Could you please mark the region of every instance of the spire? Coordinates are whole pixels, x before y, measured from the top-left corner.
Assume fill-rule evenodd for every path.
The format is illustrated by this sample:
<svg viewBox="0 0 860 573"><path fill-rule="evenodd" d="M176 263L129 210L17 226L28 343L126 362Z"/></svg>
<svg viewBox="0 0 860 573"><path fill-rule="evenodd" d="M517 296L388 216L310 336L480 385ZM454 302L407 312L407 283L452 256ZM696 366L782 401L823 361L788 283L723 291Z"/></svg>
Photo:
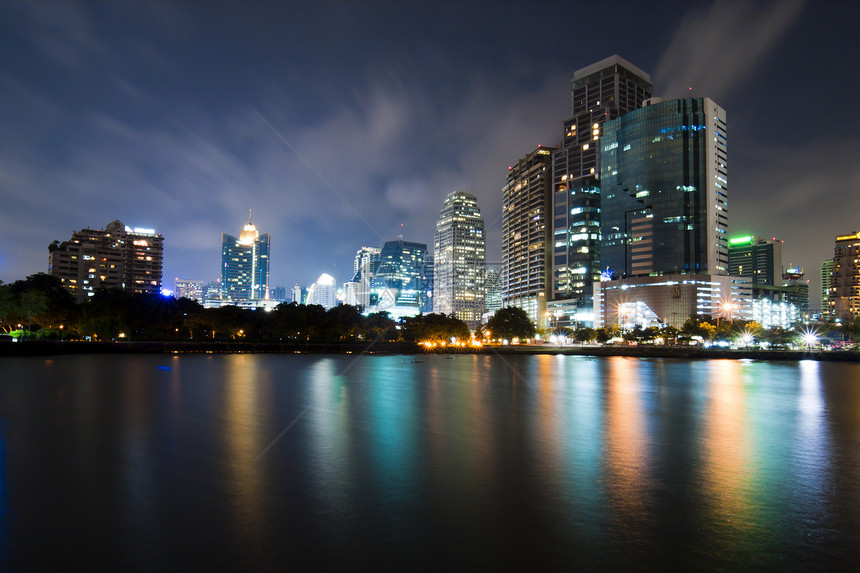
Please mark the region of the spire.
<svg viewBox="0 0 860 573"><path fill-rule="evenodd" d="M249 226L253 224L252 221L252 209L249 209L249 219L248 224Z"/></svg>

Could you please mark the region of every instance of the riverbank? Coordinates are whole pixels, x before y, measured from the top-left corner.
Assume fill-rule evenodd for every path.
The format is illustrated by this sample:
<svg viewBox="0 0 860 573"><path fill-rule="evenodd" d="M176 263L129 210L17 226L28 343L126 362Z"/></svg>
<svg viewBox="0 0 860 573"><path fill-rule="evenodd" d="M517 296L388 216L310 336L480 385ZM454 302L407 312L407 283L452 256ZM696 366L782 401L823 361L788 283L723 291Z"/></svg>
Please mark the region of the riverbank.
<svg viewBox="0 0 860 573"><path fill-rule="evenodd" d="M42 356L72 354L107 354L130 353L181 354L227 354L231 353L280 354L415 354L428 352L422 345L406 342L347 343L280 343L248 342L155 342L133 341L110 342L54 341L29 341L20 343L0 343L0 356ZM695 359L710 358L768 360L818 360L852 362L860 362L860 353L844 351L804 350L721 349L681 346L648 346L536 345L532 344L457 348L430 351L435 353L527 355L542 354L596 356L624 356L646 358L666 358Z"/></svg>

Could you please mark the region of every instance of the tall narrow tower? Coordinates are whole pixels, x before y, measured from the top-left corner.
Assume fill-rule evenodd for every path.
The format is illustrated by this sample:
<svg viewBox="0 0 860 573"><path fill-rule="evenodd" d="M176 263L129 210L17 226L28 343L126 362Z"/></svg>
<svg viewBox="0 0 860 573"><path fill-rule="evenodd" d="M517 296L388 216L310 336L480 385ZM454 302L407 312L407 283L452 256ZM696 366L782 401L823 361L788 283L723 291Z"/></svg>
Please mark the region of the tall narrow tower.
<svg viewBox="0 0 860 573"><path fill-rule="evenodd" d="M591 312L593 292L592 285L600 277L600 163L599 150L604 123L640 107L652 94L652 84L649 75L616 54L576 72L571 83L572 116L565 121L562 145L553 155L553 251L552 292L553 300L570 300L568 312Z"/></svg>
<svg viewBox="0 0 860 573"><path fill-rule="evenodd" d="M546 328L546 304L551 283L552 247L551 222L551 160L553 148L539 147L509 168L505 186L502 192L502 301L504 306L516 306L524 310L540 329Z"/></svg>
<svg viewBox="0 0 860 573"><path fill-rule="evenodd" d="M476 328L480 323L485 304L484 272L486 261L484 222L475 196L464 191L454 191L446 197L437 223L434 244L434 289L433 308L434 312L448 315L452 314L457 318L464 321L472 328Z"/></svg>
<svg viewBox="0 0 860 573"><path fill-rule="evenodd" d="M222 232L222 286L224 299L230 301L248 301L269 299L269 233L260 234L254 225L249 214L249 219L238 238Z"/></svg>

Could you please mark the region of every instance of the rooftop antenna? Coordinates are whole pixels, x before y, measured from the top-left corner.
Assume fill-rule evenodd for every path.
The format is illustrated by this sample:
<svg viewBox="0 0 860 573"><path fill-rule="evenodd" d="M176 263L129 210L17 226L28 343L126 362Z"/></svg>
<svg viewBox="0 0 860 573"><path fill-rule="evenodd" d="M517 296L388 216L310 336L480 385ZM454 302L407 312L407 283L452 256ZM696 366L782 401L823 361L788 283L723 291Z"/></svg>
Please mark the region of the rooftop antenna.
<svg viewBox="0 0 860 573"><path fill-rule="evenodd" d="M251 225L252 223L252 209L249 209L249 220L248 224Z"/></svg>
<svg viewBox="0 0 860 573"><path fill-rule="evenodd" d="M403 241L404 235L404 225L402 222L400 225L400 235L398 236L398 240Z"/></svg>

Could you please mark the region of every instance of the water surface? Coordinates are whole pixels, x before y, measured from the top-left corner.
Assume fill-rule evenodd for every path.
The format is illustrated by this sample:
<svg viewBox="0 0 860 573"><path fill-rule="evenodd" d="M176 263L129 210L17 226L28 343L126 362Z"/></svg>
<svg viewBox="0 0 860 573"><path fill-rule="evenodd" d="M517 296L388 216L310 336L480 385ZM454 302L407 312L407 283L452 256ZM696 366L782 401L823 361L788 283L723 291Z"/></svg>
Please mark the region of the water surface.
<svg viewBox="0 0 860 573"><path fill-rule="evenodd" d="M793 362L478 355L442 356L197 355L179 356L122 355L0 359L0 568L15 570L78 568L126 570L283 569L431 569L604 570L610 568L645 570L854 570L860 559L860 364Z"/></svg>

